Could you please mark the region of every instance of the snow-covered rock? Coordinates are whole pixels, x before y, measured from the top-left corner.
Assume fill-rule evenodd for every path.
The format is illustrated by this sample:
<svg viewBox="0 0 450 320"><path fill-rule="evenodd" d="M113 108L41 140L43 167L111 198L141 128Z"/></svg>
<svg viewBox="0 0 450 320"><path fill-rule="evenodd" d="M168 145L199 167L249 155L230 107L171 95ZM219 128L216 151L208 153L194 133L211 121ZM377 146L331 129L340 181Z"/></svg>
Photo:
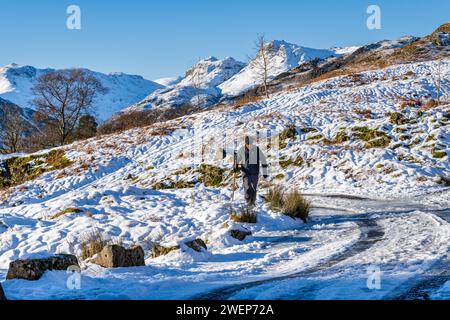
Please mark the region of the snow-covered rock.
<svg viewBox="0 0 450 320"><path fill-rule="evenodd" d="M126 107L143 99L150 93L158 89L163 88L163 85L147 80L140 76L121 73L104 74L86 69L83 69L89 74L100 80L104 87L108 89L108 93L98 96L92 108L100 122L104 121L117 112ZM54 69L40 69L30 66L23 66L15 64L10 64L0 69L0 98L6 99L23 108L33 108L32 101L34 97L32 89L39 77L54 71Z"/></svg>

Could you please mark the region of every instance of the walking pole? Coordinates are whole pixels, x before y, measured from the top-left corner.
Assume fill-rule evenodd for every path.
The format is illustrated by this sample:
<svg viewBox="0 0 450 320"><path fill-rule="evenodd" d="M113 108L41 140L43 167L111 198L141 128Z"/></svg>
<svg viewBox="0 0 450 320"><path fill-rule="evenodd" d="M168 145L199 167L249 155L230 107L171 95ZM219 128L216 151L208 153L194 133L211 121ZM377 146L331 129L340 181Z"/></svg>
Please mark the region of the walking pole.
<svg viewBox="0 0 450 320"><path fill-rule="evenodd" d="M234 204L234 199L236 187L236 172L235 172L237 165L237 153L236 149L237 145L237 141L235 139L234 141L233 159L233 178L232 195L232 201Z"/></svg>

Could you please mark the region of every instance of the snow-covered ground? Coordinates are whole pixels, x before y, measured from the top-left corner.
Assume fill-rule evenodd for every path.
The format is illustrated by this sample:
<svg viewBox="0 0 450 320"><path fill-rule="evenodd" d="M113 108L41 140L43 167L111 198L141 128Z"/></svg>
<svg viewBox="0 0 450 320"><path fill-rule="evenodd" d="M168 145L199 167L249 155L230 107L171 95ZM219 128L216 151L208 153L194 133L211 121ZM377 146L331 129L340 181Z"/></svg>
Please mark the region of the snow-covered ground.
<svg viewBox="0 0 450 320"><path fill-rule="evenodd" d="M450 188L437 183L440 177L449 177L449 106L443 106L421 113L417 107L400 108L401 98L435 97L436 90L432 77L438 67L436 61L396 66L355 76L334 78L275 95L268 99L236 109L225 107L179 119L160 125L173 130L171 134L160 136L154 134L158 126L138 129L76 143L63 148L75 164L61 171L47 173L4 194L5 201L0 208L0 275L5 275L10 262L21 257L44 252L80 254L80 244L89 232L98 231L107 237L121 240L125 245L140 244L147 254L146 267L109 270L83 262L81 290L70 291L66 286L67 274L63 272L47 272L41 280L33 282L14 280L1 283L11 299L131 299L218 298L345 299L349 298L378 299L401 296L420 281L421 275L434 269L448 253ZM228 150L247 133L273 137L291 125L296 125L298 135L296 141L287 141L286 148L265 150L272 165L269 181L262 182L262 195L270 183L300 189L312 200L311 222L305 224L270 210L261 198L257 202L258 224L246 225L254 234L241 243L227 233L236 224L229 221L231 198L231 181L226 179L221 188L208 188L197 182L196 169L202 160L227 169L231 168L230 157L223 160L216 157L218 148L223 147ZM182 246L183 250L153 260L148 254L152 244L174 245L198 237L207 241L208 252L198 253ZM381 148L369 148L354 134L357 127L376 130L389 138L388 144ZM367 286L367 269L375 266L382 272L380 290L370 290ZM193 182L195 187L184 189L154 190L154 184L171 182ZM445 60L440 67L443 71L442 92L450 92L450 61ZM449 298L449 284L430 289L433 298ZM303 159L303 164L279 168L278 159ZM401 125L391 124L389 112L400 112L407 121ZM79 208L85 213L66 214L56 219L50 218L65 208ZM339 133L345 133L350 139L337 143L332 142ZM236 207L243 201L242 192L237 191ZM361 113L365 109L371 109L368 119Z"/></svg>

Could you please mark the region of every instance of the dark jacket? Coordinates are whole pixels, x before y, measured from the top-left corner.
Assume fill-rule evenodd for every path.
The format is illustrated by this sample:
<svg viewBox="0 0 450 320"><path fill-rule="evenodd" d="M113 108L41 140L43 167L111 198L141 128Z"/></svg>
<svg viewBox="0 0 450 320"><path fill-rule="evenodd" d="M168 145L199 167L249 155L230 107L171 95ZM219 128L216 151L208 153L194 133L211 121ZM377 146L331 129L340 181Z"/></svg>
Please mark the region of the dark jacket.
<svg viewBox="0 0 450 320"><path fill-rule="evenodd" d="M268 166L266 158L264 154L260 149L260 148L256 146L252 146L249 151L246 147L242 147L237 153L236 160L236 164L241 166L240 168L243 173L247 176L254 175L260 175L260 169L262 166L262 172L264 176L268 176L267 170Z"/></svg>

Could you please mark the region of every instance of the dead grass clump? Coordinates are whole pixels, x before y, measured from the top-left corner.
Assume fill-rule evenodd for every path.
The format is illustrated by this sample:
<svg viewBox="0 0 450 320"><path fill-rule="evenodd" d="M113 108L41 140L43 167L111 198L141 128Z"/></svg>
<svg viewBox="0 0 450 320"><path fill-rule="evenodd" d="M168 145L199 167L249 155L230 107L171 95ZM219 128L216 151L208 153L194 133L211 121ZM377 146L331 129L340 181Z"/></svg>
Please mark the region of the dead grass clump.
<svg viewBox="0 0 450 320"><path fill-rule="evenodd" d="M108 241L105 240L103 236L99 231L95 231L95 232L88 233L84 238L81 244L81 259L84 260L91 258L102 251L104 247L108 245Z"/></svg>
<svg viewBox="0 0 450 320"><path fill-rule="evenodd" d="M281 211L282 213L295 219L302 219L306 223L308 219L311 205L298 190L294 190L287 192L280 186L276 186L271 189L266 197L266 201L269 205L272 210L277 211Z"/></svg>
<svg viewBox="0 0 450 320"><path fill-rule="evenodd" d="M257 223L257 214L248 209L241 212L237 212L235 209L231 209L230 216L231 220L235 222L242 223L248 223L253 224Z"/></svg>

